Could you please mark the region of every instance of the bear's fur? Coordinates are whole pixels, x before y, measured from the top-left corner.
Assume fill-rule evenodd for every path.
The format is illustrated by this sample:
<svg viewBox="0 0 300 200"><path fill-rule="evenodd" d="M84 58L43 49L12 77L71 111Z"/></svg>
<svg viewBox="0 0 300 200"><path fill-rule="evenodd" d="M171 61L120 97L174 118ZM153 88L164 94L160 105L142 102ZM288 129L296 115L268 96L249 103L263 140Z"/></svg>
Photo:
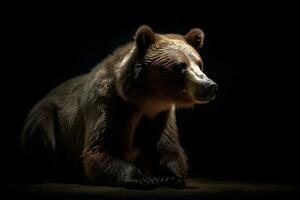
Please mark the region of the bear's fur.
<svg viewBox="0 0 300 200"><path fill-rule="evenodd" d="M51 174L46 169L59 166L62 175L70 175L83 173L92 183L131 187L174 186L184 186L184 178L188 172L187 158L179 142L177 131L175 112L175 107L187 107L199 103L207 103L213 96L205 95L202 88L201 98L197 98L196 85L200 83L190 83L183 75L184 70L192 63L202 69L203 63L197 51L203 44L204 34L200 29L193 29L185 36L173 34L163 35L154 33L149 26L141 26L136 33L135 40L119 48L111 55L105 59L89 73L79 76L67 81L51 91L47 96L37 103L28 115L22 135L22 151L34 165L36 172L45 172ZM200 76L207 81L212 81L203 74L199 74L198 69L190 76Z"/></svg>

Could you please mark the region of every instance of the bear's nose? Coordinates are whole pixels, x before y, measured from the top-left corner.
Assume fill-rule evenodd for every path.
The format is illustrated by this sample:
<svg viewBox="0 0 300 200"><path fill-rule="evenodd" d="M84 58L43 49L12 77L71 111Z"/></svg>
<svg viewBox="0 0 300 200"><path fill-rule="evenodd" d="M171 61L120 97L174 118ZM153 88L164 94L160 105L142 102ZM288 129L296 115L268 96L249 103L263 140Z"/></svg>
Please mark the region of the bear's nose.
<svg viewBox="0 0 300 200"><path fill-rule="evenodd" d="M211 83L207 86L206 91L209 97L211 97L215 96L216 93L218 88L217 84L213 82L214 83Z"/></svg>
<svg viewBox="0 0 300 200"><path fill-rule="evenodd" d="M205 89L204 93L207 98L214 98L216 94L218 87L216 83L211 80L207 81L204 85Z"/></svg>
<svg viewBox="0 0 300 200"><path fill-rule="evenodd" d="M194 92L194 97L198 100L202 101L213 100L215 98L218 88L217 84L213 81L211 79L207 78L208 79L204 81L199 84L195 85L196 86Z"/></svg>

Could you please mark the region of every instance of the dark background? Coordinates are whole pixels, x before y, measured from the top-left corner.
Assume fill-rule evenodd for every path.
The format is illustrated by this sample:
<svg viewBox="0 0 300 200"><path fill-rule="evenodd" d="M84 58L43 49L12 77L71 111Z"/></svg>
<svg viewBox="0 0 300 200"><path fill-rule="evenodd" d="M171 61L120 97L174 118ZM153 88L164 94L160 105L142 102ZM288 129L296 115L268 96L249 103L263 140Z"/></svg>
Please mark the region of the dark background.
<svg viewBox="0 0 300 200"><path fill-rule="evenodd" d="M19 159L19 138L24 120L31 107L51 89L70 78L87 72L117 47L131 40L137 28L143 24L148 24L154 31L162 33L177 33L184 34L194 27L201 27L206 34L205 46L201 51L206 74L218 83L220 89L216 100L207 105L198 106L191 110L178 111L178 124L182 143L188 155L191 169L191 176L218 178L270 181L298 181L299 166L298 139L299 130L297 124L299 120L297 96L297 69L300 65L296 62L297 54L291 47L296 47L293 38L296 17L292 9L281 4L219 4L213 5L195 4L191 2L171 3L163 5L159 2L146 2L136 3L135 7L114 2L114 5L55 5L47 4L22 5L18 4L9 6L4 15L2 46L5 52L1 67L2 90L1 94L2 106L1 157L1 181L14 182L19 180L23 163Z"/></svg>

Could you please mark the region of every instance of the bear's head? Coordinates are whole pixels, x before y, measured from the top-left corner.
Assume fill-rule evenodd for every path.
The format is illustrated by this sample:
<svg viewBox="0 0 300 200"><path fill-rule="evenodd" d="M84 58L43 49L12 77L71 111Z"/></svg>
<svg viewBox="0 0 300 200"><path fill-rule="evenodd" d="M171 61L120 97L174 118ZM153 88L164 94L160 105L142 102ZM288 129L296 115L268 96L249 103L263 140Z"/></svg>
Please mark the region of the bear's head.
<svg viewBox="0 0 300 200"><path fill-rule="evenodd" d="M136 31L134 45L130 51L125 57L121 63L133 66L126 73L126 77L131 77L127 84L124 82L123 88L126 96L132 101L147 112L155 112L170 108L170 106L175 104L176 107L189 107L195 104L201 104L206 103L215 98L217 88L217 84L205 75L203 71L203 62L198 50L202 47L204 39L204 34L202 30L197 28L191 29L186 35L170 34L155 34L149 26L143 25Z"/></svg>

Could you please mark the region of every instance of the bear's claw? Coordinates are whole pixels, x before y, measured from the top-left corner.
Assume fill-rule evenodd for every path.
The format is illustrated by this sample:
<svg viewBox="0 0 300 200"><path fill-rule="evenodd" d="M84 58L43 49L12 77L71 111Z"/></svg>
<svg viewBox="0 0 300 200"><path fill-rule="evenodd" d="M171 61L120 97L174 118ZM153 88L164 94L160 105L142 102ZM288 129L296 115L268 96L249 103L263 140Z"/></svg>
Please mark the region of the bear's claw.
<svg viewBox="0 0 300 200"><path fill-rule="evenodd" d="M167 177L149 177L141 176L141 177L133 179L128 180L123 183L124 188L133 189L153 189L156 187L169 187L173 188L180 189L184 188L186 185L185 181L182 178L173 176Z"/></svg>

